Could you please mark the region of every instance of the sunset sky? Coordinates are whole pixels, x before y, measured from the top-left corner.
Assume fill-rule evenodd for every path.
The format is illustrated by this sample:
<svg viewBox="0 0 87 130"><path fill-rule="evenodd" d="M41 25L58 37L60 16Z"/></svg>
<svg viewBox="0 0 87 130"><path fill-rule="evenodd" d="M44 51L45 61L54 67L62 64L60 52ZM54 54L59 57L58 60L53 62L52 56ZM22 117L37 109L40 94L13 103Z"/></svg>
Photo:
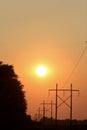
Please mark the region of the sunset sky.
<svg viewBox="0 0 87 130"><path fill-rule="evenodd" d="M87 0L0 0L0 60L7 64L13 64L15 71L18 75L20 80L24 86L25 93L28 106L27 113L33 117L37 113L38 107L43 107L39 105L44 100L47 102L53 101L55 104L55 96L52 92L48 96L48 88L55 88L57 82L60 88L70 88L70 84L72 83L74 89L80 89L80 95L78 98L78 93L73 93L73 119L87 119L87 101L86 103L87 95L87 49L84 54L81 58L79 63L76 67L71 76L70 75L79 58L87 44L85 41L87 41ZM69 118L69 110L64 104L58 111L58 118L62 119ZM46 75L41 77L36 74L36 68L40 65L46 66L48 70ZM64 96L61 92L59 96ZM65 96L69 95L66 92Z"/></svg>

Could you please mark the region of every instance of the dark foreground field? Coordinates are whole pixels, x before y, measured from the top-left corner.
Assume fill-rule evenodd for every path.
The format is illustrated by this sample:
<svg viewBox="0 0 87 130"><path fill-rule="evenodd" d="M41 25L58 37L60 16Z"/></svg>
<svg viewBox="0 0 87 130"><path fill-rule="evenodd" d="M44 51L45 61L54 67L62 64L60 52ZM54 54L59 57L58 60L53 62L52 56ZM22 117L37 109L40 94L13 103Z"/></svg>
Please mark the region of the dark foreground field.
<svg viewBox="0 0 87 130"><path fill-rule="evenodd" d="M30 127L26 130L87 130L87 125L82 126L84 125L81 125L77 126L73 126L71 129L69 126L65 126L53 127L52 126L46 127L42 126L44 127L37 127L39 126L35 127Z"/></svg>
<svg viewBox="0 0 87 130"><path fill-rule="evenodd" d="M1 125L0 123L0 130L87 130L87 120L81 121L73 120L71 124L70 125L70 121L68 120L57 120L59 121L55 123L55 121L51 122L48 120L47 121L43 122L45 121L40 122L42 121L37 122L39 121L31 121L31 123L28 122L26 125L23 125L21 122L20 126L14 125L12 125L12 123L5 125L7 124L3 124Z"/></svg>
<svg viewBox="0 0 87 130"><path fill-rule="evenodd" d="M68 126L57 126L59 127L51 126L31 126L26 128L20 127L22 128L16 128L13 126L9 127L5 127L5 126L1 128L0 126L0 130L5 130L3 129L8 130L87 130L87 125L80 125L78 126L72 126L72 128L71 128Z"/></svg>

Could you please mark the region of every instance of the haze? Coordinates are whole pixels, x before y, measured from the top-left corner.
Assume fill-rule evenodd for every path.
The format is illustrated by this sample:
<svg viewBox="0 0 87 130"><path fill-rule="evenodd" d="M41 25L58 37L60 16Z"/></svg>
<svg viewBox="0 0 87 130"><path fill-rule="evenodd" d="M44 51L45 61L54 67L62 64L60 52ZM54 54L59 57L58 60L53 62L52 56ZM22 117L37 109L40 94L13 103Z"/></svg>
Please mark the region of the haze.
<svg viewBox="0 0 87 130"><path fill-rule="evenodd" d="M8 0L1 0L0 3L0 60L5 63L12 64L21 81L24 85L24 88L28 105L27 111L33 118L40 104L43 100L50 101L52 98L55 103L54 95L48 96L48 88L55 88L56 83L58 83L60 88L69 88L71 83L73 84L73 88L80 89L80 96L78 97L77 93L74 94L73 101L73 118L78 119L87 119L87 105L86 101L87 95L87 50L82 57L78 65L68 80L68 76L72 71L73 67L86 46L87 44L85 41L87 41L87 0L14 0L16 1ZM49 68L50 72L45 78L41 78L35 75L34 71L36 66L40 65L38 64L43 64ZM68 111L65 107L63 111L59 110L59 118L69 118Z"/></svg>

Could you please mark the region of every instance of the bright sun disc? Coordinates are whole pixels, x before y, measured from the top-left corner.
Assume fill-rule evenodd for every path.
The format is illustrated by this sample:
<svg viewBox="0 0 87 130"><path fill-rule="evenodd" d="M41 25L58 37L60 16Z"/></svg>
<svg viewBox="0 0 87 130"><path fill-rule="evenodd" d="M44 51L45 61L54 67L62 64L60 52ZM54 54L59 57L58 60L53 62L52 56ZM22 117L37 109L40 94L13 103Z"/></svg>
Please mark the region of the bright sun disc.
<svg viewBox="0 0 87 130"><path fill-rule="evenodd" d="M47 68L43 66L39 66L36 70L37 75L40 76L45 76L47 73Z"/></svg>

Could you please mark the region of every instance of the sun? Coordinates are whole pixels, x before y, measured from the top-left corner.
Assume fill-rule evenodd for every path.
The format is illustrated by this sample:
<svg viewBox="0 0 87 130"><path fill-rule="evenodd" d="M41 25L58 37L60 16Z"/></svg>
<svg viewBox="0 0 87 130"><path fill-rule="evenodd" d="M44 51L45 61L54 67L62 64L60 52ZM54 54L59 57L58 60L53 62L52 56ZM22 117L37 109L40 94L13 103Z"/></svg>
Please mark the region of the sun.
<svg viewBox="0 0 87 130"><path fill-rule="evenodd" d="M36 74L39 76L45 76L47 73L47 68L44 66L38 66L36 69Z"/></svg>

